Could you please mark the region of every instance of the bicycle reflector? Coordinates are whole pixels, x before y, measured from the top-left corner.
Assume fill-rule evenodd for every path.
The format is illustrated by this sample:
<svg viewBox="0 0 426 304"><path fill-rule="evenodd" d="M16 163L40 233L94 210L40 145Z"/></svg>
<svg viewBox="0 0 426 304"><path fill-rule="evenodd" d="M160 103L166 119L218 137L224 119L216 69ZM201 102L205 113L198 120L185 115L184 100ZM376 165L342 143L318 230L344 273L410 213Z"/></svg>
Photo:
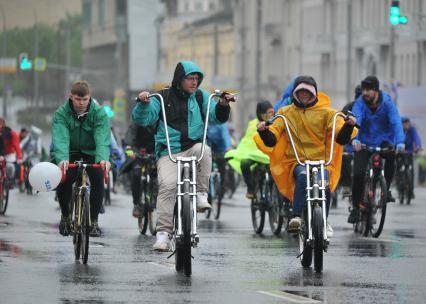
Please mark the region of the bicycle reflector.
<svg viewBox="0 0 426 304"><path fill-rule="evenodd" d="M54 190L59 184L62 178L62 174L60 168L56 165L49 162L40 162L31 168L29 175L29 181L31 185L36 191L43 192L48 192Z"/></svg>

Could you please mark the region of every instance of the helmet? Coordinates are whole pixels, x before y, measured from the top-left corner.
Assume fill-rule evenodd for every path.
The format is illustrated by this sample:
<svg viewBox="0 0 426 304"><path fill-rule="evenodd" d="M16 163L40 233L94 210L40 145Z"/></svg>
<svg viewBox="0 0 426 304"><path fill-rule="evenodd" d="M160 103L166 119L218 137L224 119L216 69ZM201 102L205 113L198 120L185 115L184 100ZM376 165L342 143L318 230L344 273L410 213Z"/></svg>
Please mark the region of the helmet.
<svg viewBox="0 0 426 304"><path fill-rule="evenodd" d="M29 181L32 187L36 190L40 192L46 192L54 190L58 186L60 182L62 177L62 173L59 167L53 163L47 162L40 162L32 167L29 173Z"/></svg>

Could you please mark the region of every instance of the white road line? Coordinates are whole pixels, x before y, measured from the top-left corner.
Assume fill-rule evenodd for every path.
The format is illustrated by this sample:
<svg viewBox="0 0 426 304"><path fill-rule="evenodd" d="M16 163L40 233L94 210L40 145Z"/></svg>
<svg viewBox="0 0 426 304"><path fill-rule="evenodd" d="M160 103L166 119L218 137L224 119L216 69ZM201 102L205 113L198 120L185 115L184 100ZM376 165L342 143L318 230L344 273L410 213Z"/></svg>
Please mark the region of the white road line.
<svg viewBox="0 0 426 304"><path fill-rule="evenodd" d="M316 303L320 303L322 302L313 299L300 296L285 292L279 291L256 291L259 293L278 298L284 299L293 303L304 304Z"/></svg>
<svg viewBox="0 0 426 304"><path fill-rule="evenodd" d="M171 269L175 267L175 265L171 263L161 263L153 262L149 262L147 263L155 266L165 267Z"/></svg>

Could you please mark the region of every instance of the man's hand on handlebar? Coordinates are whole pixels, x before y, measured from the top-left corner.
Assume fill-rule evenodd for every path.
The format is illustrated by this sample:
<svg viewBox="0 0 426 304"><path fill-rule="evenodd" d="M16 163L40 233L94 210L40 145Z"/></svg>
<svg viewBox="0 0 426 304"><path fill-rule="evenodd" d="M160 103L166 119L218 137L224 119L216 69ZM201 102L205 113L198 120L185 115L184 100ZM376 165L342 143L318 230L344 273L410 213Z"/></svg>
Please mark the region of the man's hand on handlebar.
<svg viewBox="0 0 426 304"><path fill-rule="evenodd" d="M345 119L345 124L352 126L356 126L357 121L355 117L350 115L348 115L346 121Z"/></svg>
<svg viewBox="0 0 426 304"><path fill-rule="evenodd" d="M138 97L138 101L140 101L144 103L148 103L150 102L148 97L150 94L150 93L146 91L143 91L139 93Z"/></svg>
<svg viewBox="0 0 426 304"><path fill-rule="evenodd" d="M235 102L236 101L235 96L235 94L231 94L227 92L223 92L220 96L220 99L219 104L222 106L229 106L230 101L231 102Z"/></svg>
<svg viewBox="0 0 426 304"><path fill-rule="evenodd" d="M261 132L266 130L270 128L269 127L265 121L260 121L262 122L259 122L257 126L257 130Z"/></svg>
<svg viewBox="0 0 426 304"><path fill-rule="evenodd" d="M355 151L358 152L362 149L362 145L360 141L355 139L352 141L352 145Z"/></svg>
<svg viewBox="0 0 426 304"><path fill-rule="evenodd" d="M64 174L65 174L68 169L69 163L69 161L68 160L64 160L62 161L58 164L58 165L60 169L61 169Z"/></svg>
<svg viewBox="0 0 426 304"><path fill-rule="evenodd" d="M110 170L111 164L109 161L102 160L101 162L100 160L100 165L101 165L103 170L107 172Z"/></svg>

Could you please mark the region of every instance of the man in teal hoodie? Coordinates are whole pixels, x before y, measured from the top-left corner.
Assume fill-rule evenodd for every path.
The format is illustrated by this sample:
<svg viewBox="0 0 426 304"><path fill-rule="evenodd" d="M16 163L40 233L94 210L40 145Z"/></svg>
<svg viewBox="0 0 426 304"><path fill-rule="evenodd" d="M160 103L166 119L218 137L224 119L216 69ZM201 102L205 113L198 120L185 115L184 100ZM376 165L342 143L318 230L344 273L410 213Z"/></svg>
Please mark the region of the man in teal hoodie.
<svg viewBox="0 0 426 304"><path fill-rule="evenodd" d="M164 89L159 92L164 98L171 152L175 156L191 156L200 154L205 116L207 109L209 92L199 88L204 76L198 66L190 61L180 61L176 67L172 83L170 88ZM159 187L159 192L157 200L157 211L158 215L156 241L153 248L159 251L169 251L170 241L173 225L173 212L175 203L177 176L177 165L169 160L164 126L162 118L160 101L156 98L148 98L149 92L141 92L138 97L138 103L133 110L132 117L137 124L144 126L157 125L157 131L155 137L155 148L157 159L157 164ZM200 212L211 208L207 201L208 183L211 170L211 152L206 144L204 157L201 162L199 172L197 172L198 181L197 188L197 207ZM209 123L223 123L228 120L230 113L229 103L231 96L227 95L217 103L212 100L209 116Z"/></svg>

